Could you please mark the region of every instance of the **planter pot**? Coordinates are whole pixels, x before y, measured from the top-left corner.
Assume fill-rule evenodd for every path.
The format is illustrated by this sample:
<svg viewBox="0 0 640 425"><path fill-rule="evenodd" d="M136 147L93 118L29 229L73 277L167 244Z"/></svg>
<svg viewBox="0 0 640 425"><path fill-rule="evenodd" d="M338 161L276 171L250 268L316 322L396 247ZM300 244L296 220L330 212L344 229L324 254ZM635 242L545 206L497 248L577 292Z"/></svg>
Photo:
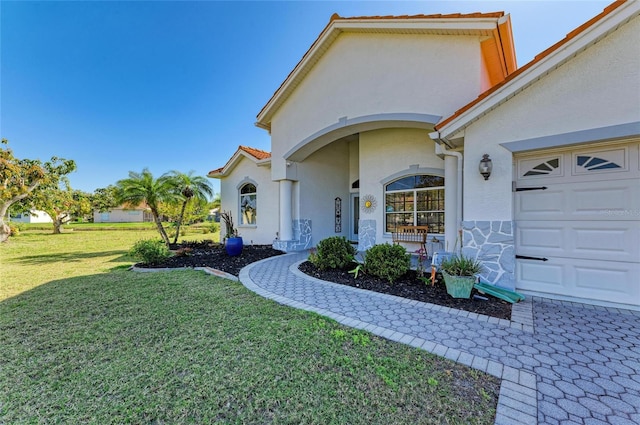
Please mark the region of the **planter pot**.
<svg viewBox="0 0 640 425"><path fill-rule="evenodd" d="M226 251L229 256L235 256L240 255L243 249L243 241L242 237L234 237L226 239L225 248Z"/></svg>
<svg viewBox="0 0 640 425"><path fill-rule="evenodd" d="M447 292L450 295L454 298L470 298L472 290L476 280L474 276L454 276L450 275L444 271L442 271L442 275L444 279Z"/></svg>

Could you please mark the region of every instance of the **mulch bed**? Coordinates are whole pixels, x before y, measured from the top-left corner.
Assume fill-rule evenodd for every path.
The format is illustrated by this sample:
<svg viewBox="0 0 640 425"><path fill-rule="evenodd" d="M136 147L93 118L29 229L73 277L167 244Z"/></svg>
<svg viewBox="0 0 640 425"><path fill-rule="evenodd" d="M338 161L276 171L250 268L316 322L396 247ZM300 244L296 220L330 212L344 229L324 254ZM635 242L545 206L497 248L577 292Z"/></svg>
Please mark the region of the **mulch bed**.
<svg viewBox="0 0 640 425"><path fill-rule="evenodd" d="M160 263L154 264L137 264L136 267L147 268L169 268L192 267L211 267L225 272L238 277L240 271L244 266L263 259L284 254L284 252L274 249L269 245L246 245L240 255L232 257L227 254L223 245L209 241L201 241L199 242L186 242L176 246L171 246L172 250L191 249L188 255L176 255L171 257Z"/></svg>
<svg viewBox="0 0 640 425"><path fill-rule="evenodd" d="M319 270L312 264L304 261L299 268L305 274L327 281L405 298L444 306L509 320L511 316L511 304L489 295L481 295L488 300L474 299L472 295L479 294L473 290L471 299L456 299L447 294L444 282L438 281L434 286L428 285L418 279L415 271L411 270L397 281L390 285L386 280L360 273L357 279L346 270ZM238 276L240 271L244 266L263 259L284 254L268 245L246 245L240 255L232 257L227 254L223 245L206 240L197 242L186 242L170 248L174 250L186 249L190 250L188 255L174 255L161 263L153 264L137 264L136 267L147 268L211 267Z"/></svg>
<svg viewBox="0 0 640 425"><path fill-rule="evenodd" d="M320 270L308 261L301 264L299 268L303 273L323 280L358 288L439 305L504 319L511 320L511 304L487 294L479 294L477 290L473 289L470 299L460 299L451 297L446 291L444 283L441 279L437 280L435 285L426 284L419 279L415 271L411 270L391 285L387 280L360 273L357 279L346 270ZM488 300L474 299L474 295L480 295Z"/></svg>

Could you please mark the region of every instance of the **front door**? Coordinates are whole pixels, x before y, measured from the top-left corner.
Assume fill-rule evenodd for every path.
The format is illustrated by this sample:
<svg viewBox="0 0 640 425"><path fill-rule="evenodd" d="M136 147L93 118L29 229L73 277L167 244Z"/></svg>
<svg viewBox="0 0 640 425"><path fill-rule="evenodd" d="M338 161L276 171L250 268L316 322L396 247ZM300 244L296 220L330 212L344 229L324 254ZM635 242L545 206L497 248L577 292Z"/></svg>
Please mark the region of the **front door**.
<svg viewBox="0 0 640 425"><path fill-rule="evenodd" d="M350 226L350 240L356 242L358 241L358 234L359 214L360 210L359 201L359 193L351 193L351 203Z"/></svg>

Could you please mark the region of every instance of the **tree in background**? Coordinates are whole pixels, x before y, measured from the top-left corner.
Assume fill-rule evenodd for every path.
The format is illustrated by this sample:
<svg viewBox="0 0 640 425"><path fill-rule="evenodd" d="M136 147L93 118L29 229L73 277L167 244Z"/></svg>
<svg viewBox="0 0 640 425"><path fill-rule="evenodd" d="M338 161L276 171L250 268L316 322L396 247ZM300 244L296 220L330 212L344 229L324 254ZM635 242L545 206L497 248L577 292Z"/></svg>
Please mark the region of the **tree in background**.
<svg viewBox="0 0 640 425"><path fill-rule="evenodd" d="M72 212L74 205L73 191L70 186L66 178L55 185L52 183L42 187L38 190L34 192L32 196L26 200L26 207L44 211L53 219L53 234L60 234L62 229L62 225L71 220Z"/></svg>
<svg viewBox="0 0 640 425"><path fill-rule="evenodd" d="M216 193L209 205L211 209L220 208L221 206L221 195L220 193Z"/></svg>
<svg viewBox="0 0 640 425"><path fill-rule="evenodd" d="M62 178L76 169L75 161L53 157L47 162L43 163L39 160L23 159L17 159L9 148L7 139L1 139L2 147L0 151L0 242L6 241L10 234L10 230L4 219L9 208L13 205L26 199L38 189L52 185L57 186Z"/></svg>
<svg viewBox="0 0 640 425"><path fill-rule="evenodd" d="M89 222L93 221L93 217L92 194L87 193L79 190L73 190L72 197L74 202L73 203L71 211L72 219L80 221L85 221Z"/></svg>
<svg viewBox="0 0 640 425"><path fill-rule="evenodd" d="M110 185L105 188L100 188L96 189L91 197L92 208L101 212L105 212L110 210L118 206L117 195L117 189L115 185Z"/></svg>
<svg viewBox="0 0 640 425"><path fill-rule="evenodd" d="M175 189L175 185L171 177L166 174L156 179L146 167L141 173L129 171L129 178L117 181L116 199L118 203L133 207L146 203L150 209L155 223L162 239L168 247L170 241L160 219L159 208L160 203L177 203L181 199L179 194Z"/></svg>
<svg viewBox="0 0 640 425"><path fill-rule="evenodd" d="M210 182L204 177L195 175L193 169L186 174L173 170L169 175L175 190L183 199L180 213L176 225L176 232L173 243L177 243L181 227L185 214L186 209L191 200L206 201L214 194Z"/></svg>
<svg viewBox="0 0 640 425"><path fill-rule="evenodd" d="M200 200L193 200L188 203L183 215L182 222L183 227L188 224L205 221L207 218L209 213L208 202ZM180 219L182 208L182 202L178 203L161 203L159 206L159 213L162 218L167 221L175 224L174 229Z"/></svg>

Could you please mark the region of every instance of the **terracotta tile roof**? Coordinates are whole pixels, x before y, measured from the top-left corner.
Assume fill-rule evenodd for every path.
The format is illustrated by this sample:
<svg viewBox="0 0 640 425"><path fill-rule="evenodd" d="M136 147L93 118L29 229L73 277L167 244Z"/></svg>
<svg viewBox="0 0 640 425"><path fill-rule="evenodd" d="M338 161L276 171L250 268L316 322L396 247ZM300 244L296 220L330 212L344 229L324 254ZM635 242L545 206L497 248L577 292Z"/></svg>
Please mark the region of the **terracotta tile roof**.
<svg viewBox="0 0 640 425"><path fill-rule="evenodd" d="M330 21L338 20L361 20L384 19L443 19L486 18L498 18L504 16L503 10L498 12L483 13L479 12L469 13L434 14L424 15L426 14L406 15L389 15L375 16L342 17L335 13L331 16Z"/></svg>
<svg viewBox="0 0 640 425"><path fill-rule="evenodd" d="M220 168L212 170L208 173L208 175L212 175L221 173L224 168L225 167L220 167Z"/></svg>
<svg viewBox="0 0 640 425"><path fill-rule="evenodd" d="M437 131L467 111L487 97L509 82L513 80L552 53L558 50L572 39L587 29L627 1L628 0L618 0L605 8L602 12L570 32L561 40L537 55L529 62L510 74L503 80L482 93L475 99L458 110L452 115L439 123L434 127Z"/></svg>
<svg viewBox="0 0 640 425"><path fill-rule="evenodd" d="M251 155L257 159L259 160L266 159L271 157L271 153L266 151L241 145L238 149L243 151Z"/></svg>
<svg viewBox="0 0 640 425"><path fill-rule="evenodd" d="M223 167L218 168L211 171L207 174L210 176L221 173L233 160L240 151L242 151L248 154L257 160L262 160L267 159L271 157L271 153L266 151L246 146L240 145L236 151Z"/></svg>

